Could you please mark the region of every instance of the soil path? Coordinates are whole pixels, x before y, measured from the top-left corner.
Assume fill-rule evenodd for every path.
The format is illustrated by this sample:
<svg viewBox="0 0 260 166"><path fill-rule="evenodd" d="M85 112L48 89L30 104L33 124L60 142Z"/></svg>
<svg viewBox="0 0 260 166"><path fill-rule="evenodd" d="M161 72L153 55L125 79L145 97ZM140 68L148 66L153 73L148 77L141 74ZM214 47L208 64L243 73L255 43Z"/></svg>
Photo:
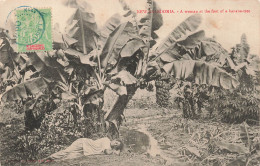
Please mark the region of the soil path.
<svg viewBox="0 0 260 166"><path fill-rule="evenodd" d="M146 130L158 141L158 146L161 150L159 155L153 156L153 157L146 153L133 152L125 150L120 156L110 155L103 155L89 156L71 160L67 160L62 162L52 162L39 165L59 165L92 166L102 165L103 166L147 166L170 165L186 165L181 156L178 150L187 142L189 138L186 134L181 131L176 130L176 126L174 125L180 119L181 113L175 110L169 110L165 109L161 110L151 109L126 109L125 113L126 121L122 127L128 129L138 129L139 126L145 126Z"/></svg>

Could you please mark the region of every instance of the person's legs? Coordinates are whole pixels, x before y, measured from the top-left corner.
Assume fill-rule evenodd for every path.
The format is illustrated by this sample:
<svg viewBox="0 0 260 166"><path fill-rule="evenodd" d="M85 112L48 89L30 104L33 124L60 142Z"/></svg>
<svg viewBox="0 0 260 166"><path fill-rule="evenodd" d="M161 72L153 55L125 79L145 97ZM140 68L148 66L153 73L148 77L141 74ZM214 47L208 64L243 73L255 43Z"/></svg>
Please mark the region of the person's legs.
<svg viewBox="0 0 260 166"><path fill-rule="evenodd" d="M51 155L49 158L53 160L58 160L69 159L79 157L81 157L83 153L83 142L84 138L79 138L81 139L78 139L72 143L69 147L64 150L62 150Z"/></svg>

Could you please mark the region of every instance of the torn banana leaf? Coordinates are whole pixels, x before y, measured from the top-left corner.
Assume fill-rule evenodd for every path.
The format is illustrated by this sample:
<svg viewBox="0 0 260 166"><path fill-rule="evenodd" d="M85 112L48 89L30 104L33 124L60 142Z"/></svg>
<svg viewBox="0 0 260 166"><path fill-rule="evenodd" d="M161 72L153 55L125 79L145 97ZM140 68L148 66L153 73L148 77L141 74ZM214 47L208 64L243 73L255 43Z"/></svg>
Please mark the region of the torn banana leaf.
<svg viewBox="0 0 260 166"><path fill-rule="evenodd" d="M102 68L104 68L107 70L109 70L113 68L117 63L120 57L120 52L123 47L130 39L134 38L138 38L137 34L136 36L136 31L134 28L132 23L128 22L126 22L117 27L110 35L102 51L100 56L101 64Z"/></svg>
<svg viewBox="0 0 260 166"><path fill-rule="evenodd" d="M164 52L168 50L171 46L175 44L177 40L178 40L185 37L189 33L193 32L198 28L200 24L202 19L200 15L199 14L195 14L189 17L178 26L169 34L167 38L163 40L161 44L157 47L155 52L153 56L154 57L156 57L160 55Z"/></svg>
<svg viewBox="0 0 260 166"><path fill-rule="evenodd" d="M76 50L72 49L68 48L70 49L65 50L65 55L69 60L73 59L77 60L76 59L80 61L82 64L86 64L92 66L96 66L97 64L89 59L92 57L88 54L89 55L84 55L84 54ZM93 51L95 51L94 49Z"/></svg>
<svg viewBox="0 0 260 166"><path fill-rule="evenodd" d="M52 33L53 31L53 48L59 50L57 49L62 49L64 50L68 48L70 46L78 42L77 40L73 38L66 34L62 34L59 29L59 25L56 23L54 27Z"/></svg>
<svg viewBox="0 0 260 166"><path fill-rule="evenodd" d="M163 66L163 69L166 73L171 75L178 79L186 79L190 77L192 77L194 80L196 84L205 84L224 88L225 89L233 89L239 86L239 81L231 75L222 69L212 64L205 62L201 61L189 60L181 60L179 61L175 61L167 64Z"/></svg>
<svg viewBox="0 0 260 166"><path fill-rule="evenodd" d="M134 39L129 41L125 44L120 52L120 56L124 58L125 57L130 57L136 53L139 49L146 47L145 43L141 40L136 38Z"/></svg>
<svg viewBox="0 0 260 166"><path fill-rule="evenodd" d="M31 53L28 53L27 55L29 59L30 63L31 64L32 64L37 71L44 77L48 79L55 80L62 80L60 73L65 74L64 69L64 67L55 60L57 59L52 58L45 52L35 52Z"/></svg>
<svg viewBox="0 0 260 166"><path fill-rule="evenodd" d="M103 48L106 42L109 37L110 34L121 24L122 16L119 14L117 13L113 15L109 18L101 29L100 34L99 43L101 47L102 48Z"/></svg>
<svg viewBox="0 0 260 166"><path fill-rule="evenodd" d="M73 1L68 1L67 6L71 7L76 9L72 16L70 18L67 22L67 26L68 25L65 29L66 34L73 38L77 40L76 46L79 50L85 54L89 53L91 51L97 47L96 39L99 35L96 22L95 17L91 10L91 6L85 1L79 0L71 0Z"/></svg>
<svg viewBox="0 0 260 166"><path fill-rule="evenodd" d="M13 101L18 100L24 98L28 98L28 96L33 95L35 95L46 90L47 89L50 82L46 79L42 77L36 77L38 78L34 78L27 81L19 84L10 89L4 93L3 94L1 100L4 102L9 101Z"/></svg>

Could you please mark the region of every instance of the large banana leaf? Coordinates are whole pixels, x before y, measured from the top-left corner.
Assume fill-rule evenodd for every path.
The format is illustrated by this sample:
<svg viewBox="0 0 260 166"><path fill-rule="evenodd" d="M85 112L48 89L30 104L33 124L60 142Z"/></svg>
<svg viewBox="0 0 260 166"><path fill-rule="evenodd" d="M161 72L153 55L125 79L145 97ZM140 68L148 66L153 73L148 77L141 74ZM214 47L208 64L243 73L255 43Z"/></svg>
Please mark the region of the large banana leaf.
<svg viewBox="0 0 260 166"><path fill-rule="evenodd" d="M177 43L180 45L184 46L187 49L193 49L201 43L201 40L202 42L205 38L205 34L204 30L202 30L197 32L196 32L188 36L184 39L183 40L179 40Z"/></svg>
<svg viewBox="0 0 260 166"><path fill-rule="evenodd" d="M67 4L69 7L76 8L75 12L73 14L66 24L68 25L65 29L66 33L71 37L77 39L78 41L76 44L76 46L79 50L85 54L96 48L96 39L95 39L98 35L97 25L95 21L95 17L91 10L90 6L86 1L82 0L69 0Z"/></svg>
<svg viewBox="0 0 260 166"><path fill-rule="evenodd" d="M10 44L10 38L9 41L7 37L7 33L3 33L5 34L0 34L0 62L9 68L12 73L14 74L16 81L19 81L21 77L21 76L18 69L18 65L23 66L21 65L27 66L25 65L25 61L20 55L20 54L14 52L14 51ZM8 73L6 76L9 75Z"/></svg>
<svg viewBox="0 0 260 166"><path fill-rule="evenodd" d="M10 45L7 39L3 37L3 38L0 39L0 62L3 64L9 64L10 62L10 52L9 54L10 50Z"/></svg>
<svg viewBox="0 0 260 166"><path fill-rule="evenodd" d="M134 38L138 38L138 36L136 36L136 31L132 23L128 22L124 23L123 23L114 30L110 35L101 53L100 57L101 63L101 67L107 69L105 70L109 70L113 68L117 63L120 57L120 52L123 47L130 39Z"/></svg>
<svg viewBox="0 0 260 166"><path fill-rule="evenodd" d="M4 93L3 94L1 99L3 102L10 101L18 100L24 98L26 98L31 95L35 95L39 93L40 92L42 92L48 88L49 81L44 78L40 77L36 77L38 78L34 78L27 81L19 84L10 89Z"/></svg>
<svg viewBox="0 0 260 166"><path fill-rule="evenodd" d="M205 37L205 33L202 29L202 31L199 31L188 36L184 39L176 42L172 45L160 55L160 59L164 62L173 62L173 61L181 59L186 53L190 49L194 49L198 47L201 43L201 42ZM194 56L189 57L192 59L198 59ZM201 55L200 54L200 51L198 54L197 56Z"/></svg>
<svg viewBox="0 0 260 166"><path fill-rule="evenodd" d="M160 28L163 24L163 18L162 14L158 12L158 13L156 12L154 14L153 12L152 23L152 32L157 30L160 29ZM154 1L153 2L153 11L158 11L161 10L161 9L158 4Z"/></svg>
<svg viewBox="0 0 260 166"><path fill-rule="evenodd" d="M122 48L120 52L120 56L124 58L125 57L130 57L136 53L139 49L144 47L146 46L144 42L142 40L135 38L135 39L128 41Z"/></svg>
<svg viewBox="0 0 260 166"><path fill-rule="evenodd" d="M139 34L143 37L144 41L146 41L151 43L151 48L156 42L154 41L150 41L152 37L152 39L157 39L158 37L155 33L154 31L158 30L163 24L163 18L161 13L153 12L148 12L145 17L141 18L139 26L140 26ZM160 10L160 8L156 2L152 0L147 0L147 10L150 11L156 11Z"/></svg>
<svg viewBox="0 0 260 166"><path fill-rule="evenodd" d="M201 16L198 14L196 14L189 17L173 30L168 36L157 48L153 56L157 57L157 56L161 55L161 54L169 49L170 49L170 47L176 43L176 41L180 39L185 37L189 33L194 31L197 29L201 22Z"/></svg>
<svg viewBox="0 0 260 166"><path fill-rule="evenodd" d="M187 44L182 43L178 43L183 45L187 51L190 57L195 60L204 58L205 61L210 62L216 62L220 65L218 66L223 66L227 61L227 59L229 56L227 51L222 47L220 43L219 43L213 39L209 38L202 38L199 44L195 47L187 47Z"/></svg>
<svg viewBox="0 0 260 166"><path fill-rule="evenodd" d="M68 47L78 42L77 41L77 40L73 38L66 34L62 34L59 29L59 24L56 23L54 27L52 33L53 31L53 48L56 49L62 49L64 50L68 48L66 47Z"/></svg>
<svg viewBox="0 0 260 166"><path fill-rule="evenodd" d="M89 55L85 55L82 53L73 49L70 49L70 48L66 50L65 53L66 56L69 60L74 59L79 61L80 63L85 64L92 66L96 66L96 63L90 60L91 56L88 54Z"/></svg>
<svg viewBox="0 0 260 166"><path fill-rule="evenodd" d="M152 24L153 12L148 12L147 12L146 16L140 20L141 25L141 29L140 27L139 33L145 42L146 43L148 43L150 41L152 29ZM153 10L153 0L147 0L147 10L150 11L152 8Z"/></svg>
<svg viewBox="0 0 260 166"><path fill-rule="evenodd" d="M54 80L62 80L60 76L60 73L63 73L63 66L57 62L55 58L51 58L46 52L37 52L33 53L29 53L27 54L30 62L34 67L43 77Z"/></svg>
<svg viewBox="0 0 260 166"><path fill-rule="evenodd" d="M163 69L166 73L171 75L179 79L186 79L192 77L194 80L196 84L205 84L220 87L226 89L232 89L236 88L239 84L238 80L228 73L222 69L212 64L205 62L201 61L189 60L181 60L179 61L175 61L167 64L163 66Z"/></svg>
<svg viewBox="0 0 260 166"><path fill-rule="evenodd" d="M102 28L101 27L100 34L99 43L102 48L105 44L109 36L121 23L122 16L119 14L117 13L115 14L108 19Z"/></svg>
<svg viewBox="0 0 260 166"><path fill-rule="evenodd" d="M156 43L154 39L158 38L158 37L154 32L154 31L159 29L162 26L163 22L162 16L161 13L158 13L150 12L151 10L153 11L160 10L160 9L156 3L152 0L147 0L146 7L147 11L148 11L145 17L143 17L140 21L141 24L139 25L140 27L139 33L141 37L145 43L147 47L147 48L151 48ZM146 72L147 68L147 65L149 50L144 49L144 55L143 60L141 59L137 68L136 75L137 77L141 75L144 76Z"/></svg>
<svg viewBox="0 0 260 166"><path fill-rule="evenodd" d="M201 42L201 56L206 56L206 57L211 59L213 60L218 59L222 56L228 55L228 52L220 45L222 44L220 44L214 40L210 39L206 39Z"/></svg>
<svg viewBox="0 0 260 166"><path fill-rule="evenodd" d="M5 65L9 67L9 68L13 70L16 66L14 63L15 62L19 64L21 63L25 63L24 60L21 59L19 54L14 52L11 46L9 41L5 35L4 37L0 38L0 62Z"/></svg>

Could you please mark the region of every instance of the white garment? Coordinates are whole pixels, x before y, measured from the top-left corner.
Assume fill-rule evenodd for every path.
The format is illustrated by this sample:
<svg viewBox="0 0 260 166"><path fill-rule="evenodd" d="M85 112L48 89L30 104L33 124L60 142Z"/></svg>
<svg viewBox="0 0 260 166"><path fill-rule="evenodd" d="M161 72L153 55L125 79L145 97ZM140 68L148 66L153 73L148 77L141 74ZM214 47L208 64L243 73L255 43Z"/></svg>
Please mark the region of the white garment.
<svg viewBox="0 0 260 166"><path fill-rule="evenodd" d="M111 149L110 142L109 138L105 137L106 138L103 138L96 140L95 141L90 139L84 138L83 139L83 152L85 156L89 155L100 154L105 153L103 152L107 149L109 150Z"/></svg>
<svg viewBox="0 0 260 166"><path fill-rule="evenodd" d="M104 154L104 152L107 148L107 150L111 150L110 142L109 138L105 137L97 140L93 140L86 138L82 138L78 139L75 141L67 148L51 155L50 158L55 160L59 160L70 159L80 157L84 155L84 156L100 154Z"/></svg>

